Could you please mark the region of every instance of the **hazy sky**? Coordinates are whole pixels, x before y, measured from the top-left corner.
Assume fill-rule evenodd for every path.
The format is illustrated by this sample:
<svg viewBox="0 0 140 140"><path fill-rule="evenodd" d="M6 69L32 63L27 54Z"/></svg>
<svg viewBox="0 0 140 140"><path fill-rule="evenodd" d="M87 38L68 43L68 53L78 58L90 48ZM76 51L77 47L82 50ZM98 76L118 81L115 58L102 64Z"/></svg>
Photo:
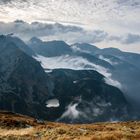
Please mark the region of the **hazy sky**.
<svg viewBox="0 0 140 140"><path fill-rule="evenodd" d="M68 25L72 25L76 27L79 26L84 30L74 33L68 30L67 32L59 34L58 29L56 34L49 34L45 34L41 37L45 39L62 39L71 42L67 38L71 37L76 39L72 39L72 43L78 41L82 41L84 37L87 38L83 41L90 43L96 44L100 47L115 47L130 51L140 52L140 0L0 0L0 21L5 22L6 26L0 24L0 30L4 27L12 28L10 31L13 29L11 26L15 26L12 22L18 19L22 20L28 23L37 21L43 23L52 23L57 22L62 24L66 26ZM103 35L104 39L98 39L101 41L94 41L97 37L101 38ZM101 36L96 34L97 31L102 31ZM27 28L32 28L31 26ZM24 25L25 28L25 22ZM0 23L3 24L5 23ZM66 33L66 38L65 36Z"/></svg>

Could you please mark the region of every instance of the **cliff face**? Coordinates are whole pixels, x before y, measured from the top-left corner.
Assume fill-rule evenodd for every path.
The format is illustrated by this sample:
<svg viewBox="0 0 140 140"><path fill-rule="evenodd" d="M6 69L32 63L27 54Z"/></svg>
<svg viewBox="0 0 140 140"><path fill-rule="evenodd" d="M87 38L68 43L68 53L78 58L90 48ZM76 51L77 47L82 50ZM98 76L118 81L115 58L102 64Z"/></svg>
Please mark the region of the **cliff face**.
<svg viewBox="0 0 140 140"><path fill-rule="evenodd" d="M14 111L12 112L16 112L38 117L39 116L44 116L45 104L45 99L46 99L48 95L47 88L47 84L46 75L39 62L36 61L31 57L26 54L21 50L19 48L14 42L10 42L5 44L0 43L0 109ZM4 42L8 42L9 40L8 38L4 38L4 41L1 38L1 43L2 41ZM44 108L43 106L44 103Z"/></svg>

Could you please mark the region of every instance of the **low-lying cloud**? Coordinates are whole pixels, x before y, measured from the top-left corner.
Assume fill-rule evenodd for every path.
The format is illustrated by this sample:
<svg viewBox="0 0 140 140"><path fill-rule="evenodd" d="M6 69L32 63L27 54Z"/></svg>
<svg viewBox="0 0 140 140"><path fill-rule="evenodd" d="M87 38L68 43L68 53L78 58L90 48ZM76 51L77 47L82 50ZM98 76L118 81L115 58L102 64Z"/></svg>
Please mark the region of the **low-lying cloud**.
<svg viewBox="0 0 140 140"><path fill-rule="evenodd" d="M45 40L63 40L70 43L74 43L78 42L82 43L86 42L87 43L94 43L103 41L108 35L107 33L101 30L97 30L89 31L86 30L81 27L76 26L72 25L63 25L58 23L50 24L46 23L34 22L30 24L21 20L18 20L14 22L6 23L0 22L0 34L6 34L13 33L21 38L25 40L29 40L31 38L35 36L41 38Z"/></svg>
<svg viewBox="0 0 140 140"><path fill-rule="evenodd" d="M124 44L128 44L139 43L140 41L140 34L135 34L129 33L124 36L110 36L108 40L112 41L116 41L121 43Z"/></svg>
<svg viewBox="0 0 140 140"><path fill-rule="evenodd" d="M98 45L98 43L102 43L98 46L102 48L102 44L104 46L105 41L110 43L108 44L112 47L118 47L119 49L119 44L124 46L126 46L126 51L127 49L127 45L134 45L139 43L140 41L140 34L134 34L130 33L119 36L120 35L111 35L103 30L92 30L86 29L81 26L71 25L66 25L58 23L44 23L36 22L28 23L21 20L15 20L17 21L7 23L1 22L0 23L0 34L5 34L14 33L14 35L19 37L25 41L27 41L34 36L39 38L45 41L60 40L62 40L70 44L79 43L86 43ZM113 43L114 42L118 43L118 45L116 46L112 46L112 45ZM110 46L105 46L106 47L110 47Z"/></svg>
<svg viewBox="0 0 140 140"><path fill-rule="evenodd" d="M58 34L64 34L68 32L79 32L83 30L82 28L74 26L69 25L65 26L61 24L57 23L51 24L46 24L48 23L45 24L37 22L34 22L30 24L21 20L18 20L14 22L6 23L0 22L0 34L8 34L12 32L13 33L17 36L21 37L23 39L27 39L25 40L29 39L34 36L39 37L50 36Z"/></svg>
<svg viewBox="0 0 140 140"><path fill-rule="evenodd" d="M104 67L93 63L88 61L88 60L81 57L66 55L54 57L46 57L39 55L38 56L34 58L39 61L44 69L58 69L62 68L66 69L81 70L94 70L105 76L105 78L104 79L107 84L117 87L121 89L122 88L120 83L116 80L112 79L112 75L109 71L108 69L104 68Z"/></svg>

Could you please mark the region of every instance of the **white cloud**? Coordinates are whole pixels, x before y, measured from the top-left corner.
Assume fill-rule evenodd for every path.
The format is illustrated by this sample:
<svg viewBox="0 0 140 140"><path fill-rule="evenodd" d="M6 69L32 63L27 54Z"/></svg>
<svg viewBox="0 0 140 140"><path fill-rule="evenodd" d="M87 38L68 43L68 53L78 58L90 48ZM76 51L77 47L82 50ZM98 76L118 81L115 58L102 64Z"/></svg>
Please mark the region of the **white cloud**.
<svg viewBox="0 0 140 140"><path fill-rule="evenodd" d="M139 36L140 32L139 24L140 25L140 0L39 0L41 1L35 0L0 0L0 20L7 22L12 21L17 19L21 19L27 22L39 21L40 22L49 22L53 23L57 22L65 24L73 24L77 26L81 26L85 28L86 32L82 31L82 32L70 32L63 33L56 30L56 34L51 36L41 36L41 31L43 34L45 30L40 31L33 28L30 32L34 31L34 34L42 37L45 39L49 40L52 38L57 39L63 39L70 42L79 41L79 42L96 43L95 45L99 45L100 48L107 47L116 47L125 50L140 52L139 42L135 42L140 39L133 38L134 36L129 35L134 34ZM96 30L101 30L110 35L111 36L120 36L124 38L124 42L113 42L104 40L104 34L97 34L102 36L97 36L92 32ZM25 36L30 38L31 34L27 33L28 29L23 31ZM0 27L1 33L4 28ZM23 35L23 34L17 32L18 35ZM125 44L129 42L129 46ZM130 36L126 36L125 35L126 33ZM70 38L69 41L68 37ZM24 29L24 25L23 28Z"/></svg>
<svg viewBox="0 0 140 140"><path fill-rule="evenodd" d="M88 61L88 60L81 57L66 55L54 57L46 57L39 55L38 56L34 58L39 61L44 69L57 69L62 68L66 69L81 70L95 70L101 74L105 76L105 78L104 78L106 83L110 85L112 85L116 87L121 88L121 84L117 81L111 78L112 74L109 71L109 70L99 65L97 65Z"/></svg>
<svg viewBox="0 0 140 140"><path fill-rule="evenodd" d="M85 29L78 31L73 32L71 31L63 33L57 32L55 35L45 36L40 39L47 41L54 40L62 40L66 41L66 42L71 44L76 43L92 43L92 44L94 43L101 42L107 38L108 36L109 35L105 32L100 30L94 30L92 31L84 30Z"/></svg>
<svg viewBox="0 0 140 140"><path fill-rule="evenodd" d="M82 32L83 30L82 28L70 25L68 25L66 26L58 23L50 24L44 23L34 22L30 24L21 20L15 20L17 21L6 23L0 22L0 34L7 34L12 32L13 33L17 36L18 36L23 39L26 40L24 39L28 40L32 37L36 36L36 37L53 36L58 36L60 34L65 34L69 32L73 33L74 32Z"/></svg>
<svg viewBox="0 0 140 140"><path fill-rule="evenodd" d="M134 29L127 27L126 25L131 25L135 28L136 25L138 25L140 21L138 20L140 17L139 13L140 11L140 4L139 0L105 0L52 0L39 0L41 1L35 0L9 0L10 2L9 4L7 0L2 0L0 7L0 19L3 21L8 21L15 20L21 18L21 19L29 22L36 21L41 21L43 22L50 21L66 23L70 23L81 24L86 25L91 28L105 29L117 32L118 28L120 29L122 26L127 28L127 32ZM115 28L113 27L118 27L114 30Z"/></svg>
<svg viewBox="0 0 140 140"><path fill-rule="evenodd" d="M93 120L97 117L103 114L106 109L107 108L112 105L110 102L107 102L102 99L101 97L100 101L98 97L96 98L92 99L94 100L88 101L82 100L82 99L76 103L70 103L65 109L65 111L57 121L61 121L59 120L67 118L70 119L71 121L81 118L83 118L89 121L89 120ZM78 108L78 105L81 103L83 103L87 106L85 106L82 108Z"/></svg>
<svg viewBox="0 0 140 140"><path fill-rule="evenodd" d="M67 118L72 119L77 119L79 117L80 113L81 112L76 109L76 108L78 105L78 103L72 104L73 103L69 104L66 108L66 110L59 119Z"/></svg>
<svg viewBox="0 0 140 140"><path fill-rule="evenodd" d="M139 43L140 41L140 34L134 34L130 33L122 36L112 36L108 37L108 40L115 41L119 42L123 44L128 44Z"/></svg>

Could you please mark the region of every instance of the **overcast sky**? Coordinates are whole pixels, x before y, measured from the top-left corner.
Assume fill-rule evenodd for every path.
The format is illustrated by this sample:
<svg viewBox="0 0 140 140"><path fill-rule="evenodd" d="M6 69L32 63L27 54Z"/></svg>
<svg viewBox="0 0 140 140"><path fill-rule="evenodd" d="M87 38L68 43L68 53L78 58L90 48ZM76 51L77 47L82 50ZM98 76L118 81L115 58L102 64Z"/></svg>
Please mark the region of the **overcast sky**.
<svg viewBox="0 0 140 140"><path fill-rule="evenodd" d="M103 47L116 47L124 50L138 52L140 53L140 0L0 0L0 21L1 19L0 28L0 33L6 33L12 31L16 33L21 37L26 38L31 37L34 35L41 38L46 40L57 39L62 39L69 43L80 42L84 42L91 43L97 45L102 48ZM25 21L17 25L20 22L12 22L18 19ZM56 24L54 24L55 22L63 24L61 27ZM30 23L38 21L36 25ZM46 32L40 33L45 30ZM30 30L33 33L29 33ZM41 29L43 25L43 30ZM64 29L66 31L61 31ZM51 26L51 29L48 28ZM34 33L32 30L33 27Z"/></svg>

